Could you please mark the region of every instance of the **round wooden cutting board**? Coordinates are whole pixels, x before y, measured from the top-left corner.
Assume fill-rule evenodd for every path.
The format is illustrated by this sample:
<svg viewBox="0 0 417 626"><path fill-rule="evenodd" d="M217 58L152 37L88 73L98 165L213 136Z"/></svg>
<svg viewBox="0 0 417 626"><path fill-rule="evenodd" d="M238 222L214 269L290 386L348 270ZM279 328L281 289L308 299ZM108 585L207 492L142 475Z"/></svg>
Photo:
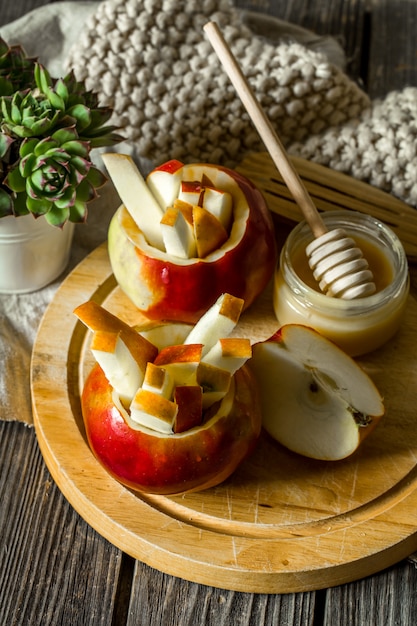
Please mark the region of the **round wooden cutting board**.
<svg viewBox="0 0 417 626"><path fill-rule="evenodd" d="M112 479L94 458L86 442L80 407L80 394L85 376L92 364L89 348L90 334L71 312L77 305L89 299L95 300L130 323L139 322L137 312L118 288L111 271L104 243L81 263L62 284L41 322L33 353L31 378L35 427L42 452L53 477L67 499L89 524L112 543L135 558L166 573L199 583L239 591L270 593L297 592L333 586L366 576L399 561L417 548L417 353L416 348L417 302L410 296L405 322L398 334L388 345L360 361L385 397L386 415L357 453L341 462L318 462L293 454L263 435L254 453L228 481L218 487L198 493L174 497L135 494ZM268 337L278 326L271 308L270 294L266 293L243 318L235 334L257 340Z"/></svg>

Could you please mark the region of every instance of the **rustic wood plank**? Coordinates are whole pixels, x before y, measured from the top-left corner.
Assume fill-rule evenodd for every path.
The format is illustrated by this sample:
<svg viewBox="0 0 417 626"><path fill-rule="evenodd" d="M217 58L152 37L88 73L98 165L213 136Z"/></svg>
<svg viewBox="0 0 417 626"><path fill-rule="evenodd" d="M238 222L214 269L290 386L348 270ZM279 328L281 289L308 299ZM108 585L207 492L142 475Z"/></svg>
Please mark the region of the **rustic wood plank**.
<svg viewBox="0 0 417 626"><path fill-rule="evenodd" d="M255 594L227 591L187 582L158 572L136 561L132 598L127 626L147 626L154 624L165 626L193 626L199 624L206 626L273 626L279 624L290 624L294 626L318 626L322 621L314 621L317 608L315 593L306 593L277 595ZM155 597L160 600L155 603Z"/></svg>
<svg viewBox="0 0 417 626"><path fill-rule="evenodd" d="M415 626L417 618L417 573L415 565L406 562L372 577L347 585L333 589L327 595L324 626L333 626L337 624L349 624L349 626L362 626L366 625L379 626L393 626L397 624L404 626Z"/></svg>
<svg viewBox="0 0 417 626"><path fill-rule="evenodd" d="M409 0L375 0L372 4L371 20L369 69L367 81L369 94L373 97L382 97L389 91L403 88L407 86L417 86L417 66L416 43L417 17L417 3Z"/></svg>
<svg viewBox="0 0 417 626"><path fill-rule="evenodd" d="M10 423L0 423L0 538L1 560L0 573L0 624L26 625L47 624L70 624L74 626L89 624L109 626L109 617L113 613L122 553L102 538L81 519L60 493L45 466L38 447L34 431L19 423Z"/></svg>

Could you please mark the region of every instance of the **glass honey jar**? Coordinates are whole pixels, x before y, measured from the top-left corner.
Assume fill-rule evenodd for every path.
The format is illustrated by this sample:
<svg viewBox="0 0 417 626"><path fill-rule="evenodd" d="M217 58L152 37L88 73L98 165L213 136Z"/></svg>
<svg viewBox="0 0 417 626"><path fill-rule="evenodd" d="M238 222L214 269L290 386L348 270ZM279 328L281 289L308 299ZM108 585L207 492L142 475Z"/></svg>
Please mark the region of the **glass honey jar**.
<svg viewBox="0 0 417 626"><path fill-rule="evenodd" d="M305 222L298 224L290 233L282 249L279 264L274 275L273 298L274 310L280 324L297 323L312 327L333 341L351 356L358 356L377 349L394 336L401 324L409 292L409 281L408 266L405 251L397 235L381 221L361 213L345 210L335 210L323 214L323 219L328 229L343 228L362 251L374 276L376 290L374 294L352 300L330 297L322 293L309 267L305 249L313 238L310 228Z"/></svg>

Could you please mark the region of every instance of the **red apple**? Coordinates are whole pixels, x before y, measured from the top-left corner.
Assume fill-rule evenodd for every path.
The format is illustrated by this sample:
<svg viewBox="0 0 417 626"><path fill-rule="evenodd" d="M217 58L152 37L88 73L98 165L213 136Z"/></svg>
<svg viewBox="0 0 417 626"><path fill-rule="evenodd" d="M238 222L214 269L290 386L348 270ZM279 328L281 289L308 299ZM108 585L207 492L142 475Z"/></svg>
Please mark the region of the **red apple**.
<svg viewBox="0 0 417 626"><path fill-rule="evenodd" d="M100 367L96 362L86 381L82 395L82 410L88 441L95 456L113 477L126 486L136 491L169 495L205 489L216 485L227 479L254 447L261 429L261 418L256 381L246 365L237 371L229 391L221 403L206 411L201 425L181 433L164 435L133 424Z"/></svg>
<svg viewBox="0 0 417 626"><path fill-rule="evenodd" d="M243 299L247 308L264 289L272 275L276 264L276 245L272 219L262 194L250 181L236 172L219 166L201 164L180 166L179 161L171 161L155 170L148 176L147 182L155 196L155 188L160 187L159 200L173 200L180 180L193 181L202 181L208 178L216 189L229 193L233 200L233 218L228 239L218 248L203 258L176 258L149 244L136 222L123 205L118 209L111 222L108 234L109 258L118 284L140 311L151 320L173 320L195 323L223 292L230 293Z"/></svg>

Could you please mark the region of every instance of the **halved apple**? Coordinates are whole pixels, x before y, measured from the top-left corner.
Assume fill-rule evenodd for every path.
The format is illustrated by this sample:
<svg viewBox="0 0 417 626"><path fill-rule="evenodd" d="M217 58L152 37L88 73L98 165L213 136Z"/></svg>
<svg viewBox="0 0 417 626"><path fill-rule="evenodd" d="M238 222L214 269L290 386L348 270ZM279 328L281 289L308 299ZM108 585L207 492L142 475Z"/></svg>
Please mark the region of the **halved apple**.
<svg viewBox="0 0 417 626"><path fill-rule="evenodd" d="M180 165L178 161L171 161L155 169L146 179L149 187L161 203L166 203L165 210L174 204L178 196L181 181L210 181L214 188L230 195L233 204L231 224L227 240L203 258L177 258L151 245L138 225L123 205L117 210L111 222L108 233L108 246L111 265L117 281L121 288L142 313L152 320L172 320L195 323L222 293L227 292L243 299L245 308L249 307L255 299L264 289L272 276L276 262L276 246L273 222L262 194L249 180L232 170L209 164Z"/></svg>
<svg viewBox="0 0 417 626"><path fill-rule="evenodd" d="M376 425L384 413L383 401L373 382L363 369L351 358L330 341L311 328L299 325L285 325L267 341L253 345L253 358L248 363L258 382L261 397L264 428L271 436L290 450L311 458L335 461L351 455Z"/></svg>

